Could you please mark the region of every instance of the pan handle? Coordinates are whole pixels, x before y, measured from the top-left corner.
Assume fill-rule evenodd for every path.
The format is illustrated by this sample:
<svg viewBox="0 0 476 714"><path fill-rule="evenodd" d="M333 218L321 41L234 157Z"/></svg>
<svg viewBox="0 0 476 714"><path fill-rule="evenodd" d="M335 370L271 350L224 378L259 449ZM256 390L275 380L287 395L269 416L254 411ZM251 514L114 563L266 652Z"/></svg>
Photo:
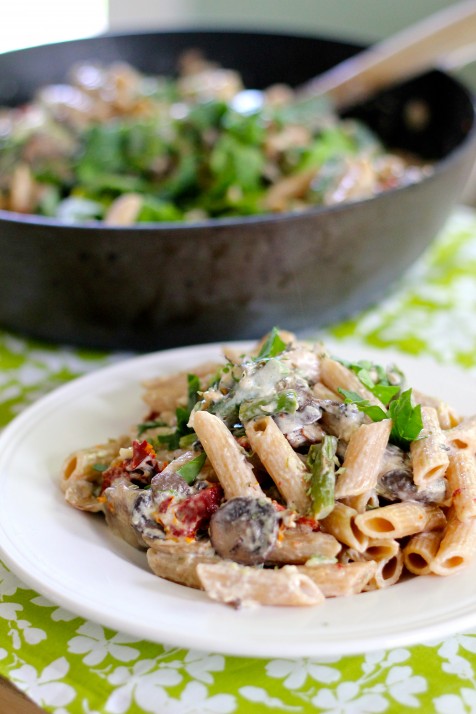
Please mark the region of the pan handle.
<svg viewBox="0 0 476 714"><path fill-rule="evenodd" d="M297 93L299 99L306 99L324 94L330 98L336 108L340 110L364 100L378 91L415 76L436 66L461 66L476 57L476 0L466 0L444 10L440 11L404 30L378 43L337 65L298 88ZM451 57L456 60L451 64Z"/></svg>

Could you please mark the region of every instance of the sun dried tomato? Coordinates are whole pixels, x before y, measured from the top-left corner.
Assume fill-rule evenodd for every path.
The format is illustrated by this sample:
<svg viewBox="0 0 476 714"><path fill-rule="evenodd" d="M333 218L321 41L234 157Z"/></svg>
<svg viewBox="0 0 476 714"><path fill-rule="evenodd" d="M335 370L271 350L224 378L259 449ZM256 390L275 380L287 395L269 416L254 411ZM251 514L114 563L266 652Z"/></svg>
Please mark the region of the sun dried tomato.
<svg viewBox="0 0 476 714"><path fill-rule="evenodd" d="M215 484L202 490L197 493L182 500L174 508L174 522L169 524L170 533L175 536L179 536L194 537L200 529L207 527L211 517L219 507L223 498L223 491L220 484Z"/></svg>

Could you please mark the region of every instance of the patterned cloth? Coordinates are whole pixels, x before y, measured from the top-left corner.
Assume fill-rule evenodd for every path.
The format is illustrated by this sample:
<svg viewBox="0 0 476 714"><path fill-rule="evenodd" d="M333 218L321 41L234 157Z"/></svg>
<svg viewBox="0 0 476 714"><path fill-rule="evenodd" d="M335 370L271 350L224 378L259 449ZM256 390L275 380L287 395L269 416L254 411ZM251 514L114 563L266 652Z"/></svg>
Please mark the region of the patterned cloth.
<svg viewBox="0 0 476 714"><path fill-rule="evenodd" d="M298 713L357 714L416 711L456 714L476 711L476 633L461 634L425 645L382 651L366 655L327 659L249 659L167 647L131 638L75 616L30 590L0 563L0 671L47 712L58 714L206 714L294 712ZM440 236L425 255L393 289L392 294L378 306L318 336L349 339L374 347L392 347L414 355L430 355L441 361L476 369L476 215L467 208L456 211ZM5 333L0 333L0 425L4 425L26 406L69 379L124 357L47 346Z"/></svg>

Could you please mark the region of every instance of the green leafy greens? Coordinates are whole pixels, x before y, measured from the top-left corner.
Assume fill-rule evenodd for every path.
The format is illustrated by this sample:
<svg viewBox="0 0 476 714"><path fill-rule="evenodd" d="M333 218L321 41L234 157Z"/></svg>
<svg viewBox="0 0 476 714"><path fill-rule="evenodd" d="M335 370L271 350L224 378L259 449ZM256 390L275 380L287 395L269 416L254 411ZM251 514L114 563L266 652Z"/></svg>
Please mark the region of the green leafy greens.
<svg viewBox="0 0 476 714"><path fill-rule="evenodd" d="M199 399L200 383L198 376L193 374L187 375L188 391L188 401L185 407L179 406L176 410L176 416L177 424L174 430L167 433L159 434L155 437L158 444L165 447L170 450L174 450L189 445L196 440L196 436L192 429L187 426L190 416L192 410Z"/></svg>
<svg viewBox="0 0 476 714"><path fill-rule="evenodd" d="M344 396L346 403L354 404L374 422L388 418L392 419L392 428L389 441L404 450L408 450L410 443L418 438L423 427L421 412L421 405L412 405L412 389L401 391L404 380L403 372L394 367L386 370L382 367L366 361L351 363L341 361L356 374L362 384L376 397L380 400L385 408L375 405L357 393L339 388L339 392ZM398 383L390 385L390 377Z"/></svg>

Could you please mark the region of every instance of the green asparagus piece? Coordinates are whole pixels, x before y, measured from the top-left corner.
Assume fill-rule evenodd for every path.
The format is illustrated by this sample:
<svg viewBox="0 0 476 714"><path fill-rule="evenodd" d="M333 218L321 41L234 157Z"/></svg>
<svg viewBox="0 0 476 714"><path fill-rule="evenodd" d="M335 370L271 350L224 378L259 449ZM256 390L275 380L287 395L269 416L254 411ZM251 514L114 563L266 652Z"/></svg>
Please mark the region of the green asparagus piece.
<svg viewBox="0 0 476 714"><path fill-rule="evenodd" d="M311 472L310 479L311 513L315 519L323 519L333 510L335 503L334 495L335 481L335 468L336 462L335 458L337 445L337 437L326 435L321 443L312 445L309 451L307 462Z"/></svg>

